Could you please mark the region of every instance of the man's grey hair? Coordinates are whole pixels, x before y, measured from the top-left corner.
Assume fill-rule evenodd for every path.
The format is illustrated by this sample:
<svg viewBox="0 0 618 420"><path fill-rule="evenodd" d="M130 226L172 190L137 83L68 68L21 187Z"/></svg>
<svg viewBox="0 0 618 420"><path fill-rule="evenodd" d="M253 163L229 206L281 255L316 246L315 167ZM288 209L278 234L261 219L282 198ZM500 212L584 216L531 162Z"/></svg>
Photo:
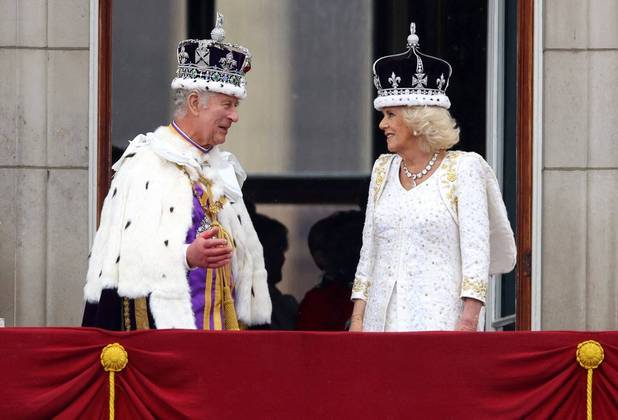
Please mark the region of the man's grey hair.
<svg viewBox="0 0 618 420"><path fill-rule="evenodd" d="M198 93L199 103L203 107L207 106L209 99L212 95L211 92L193 89L176 89L174 93L174 118L177 119L184 117L186 115L188 106L188 100L189 96L193 93Z"/></svg>

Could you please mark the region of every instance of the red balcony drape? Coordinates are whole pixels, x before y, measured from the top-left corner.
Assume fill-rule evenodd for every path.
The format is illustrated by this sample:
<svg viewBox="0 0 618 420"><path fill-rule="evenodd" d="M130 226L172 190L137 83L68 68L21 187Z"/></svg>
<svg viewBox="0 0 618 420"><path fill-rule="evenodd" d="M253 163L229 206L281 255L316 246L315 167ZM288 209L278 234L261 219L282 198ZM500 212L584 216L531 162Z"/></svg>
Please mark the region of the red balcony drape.
<svg viewBox="0 0 618 420"><path fill-rule="evenodd" d="M593 414L598 419L618 419L618 332L414 333L366 334L291 332L203 332L176 330L122 333L83 328L0 328L0 417L9 419L76 418L108 418L108 374L100 367L100 352L105 345L118 341L127 350L129 361L127 367L116 375L116 418L284 419L351 418L410 419L414 418L503 419L539 418L586 419L586 371L574 360L577 344L590 338L603 345L605 358L593 376Z"/></svg>

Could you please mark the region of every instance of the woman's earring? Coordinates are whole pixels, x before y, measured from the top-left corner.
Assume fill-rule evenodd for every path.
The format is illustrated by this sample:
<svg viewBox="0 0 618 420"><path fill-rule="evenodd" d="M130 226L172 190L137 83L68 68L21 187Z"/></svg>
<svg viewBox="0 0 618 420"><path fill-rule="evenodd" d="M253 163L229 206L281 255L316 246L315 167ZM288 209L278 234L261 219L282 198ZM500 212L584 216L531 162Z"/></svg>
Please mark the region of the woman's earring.
<svg viewBox="0 0 618 420"><path fill-rule="evenodd" d="M414 129L413 134L414 136L418 136L419 133L415 130Z"/></svg>

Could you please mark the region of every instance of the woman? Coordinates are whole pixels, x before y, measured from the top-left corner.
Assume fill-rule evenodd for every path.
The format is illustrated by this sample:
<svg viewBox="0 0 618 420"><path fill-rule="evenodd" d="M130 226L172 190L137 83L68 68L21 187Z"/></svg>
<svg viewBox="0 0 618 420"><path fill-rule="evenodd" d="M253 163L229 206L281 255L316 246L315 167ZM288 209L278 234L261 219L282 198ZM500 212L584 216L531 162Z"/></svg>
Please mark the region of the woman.
<svg viewBox="0 0 618 420"><path fill-rule="evenodd" d="M374 165L363 237L363 245L352 294L354 305L350 331L415 331L438 330L475 331L484 324L478 320L485 302L490 274L511 271L515 262L515 244L495 176L487 164L478 154L449 151L459 140L459 130L449 112L450 102L446 94L452 68L446 61L420 53L413 23L406 53L379 58L374 65L374 81L379 92L373 106L384 114L379 126L385 133L389 154L381 156Z"/></svg>

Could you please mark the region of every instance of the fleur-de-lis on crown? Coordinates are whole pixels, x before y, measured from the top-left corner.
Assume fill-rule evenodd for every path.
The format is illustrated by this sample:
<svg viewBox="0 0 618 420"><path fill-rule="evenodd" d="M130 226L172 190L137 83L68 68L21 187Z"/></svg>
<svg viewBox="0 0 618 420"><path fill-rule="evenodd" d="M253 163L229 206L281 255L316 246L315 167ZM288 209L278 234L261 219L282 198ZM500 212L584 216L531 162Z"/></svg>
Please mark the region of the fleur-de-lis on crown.
<svg viewBox="0 0 618 420"><path fill-rule="evenodd" d="M439 91L440 90L442 90L442 88L446 81L444 77L444 76L443 72L440 77L441 78L436 79L436 82L438 86Z"/></svg>
<svg viewBox="0 0 618 420"><path fill-rule="evenodd" d="M223 69L228 70L235 70L237 66L237 61L233 58L233 54L230 50L226 56L225 58L220 58L219 63Z"/></svg>
<svg viewBox="0 0 618 420"><path fill-rule="evenodd" d="M401 81L401 79L398 75L397 77L393 71L391 75L388 80L388 81L392 86L395 90L396 89Z"/></svg>

